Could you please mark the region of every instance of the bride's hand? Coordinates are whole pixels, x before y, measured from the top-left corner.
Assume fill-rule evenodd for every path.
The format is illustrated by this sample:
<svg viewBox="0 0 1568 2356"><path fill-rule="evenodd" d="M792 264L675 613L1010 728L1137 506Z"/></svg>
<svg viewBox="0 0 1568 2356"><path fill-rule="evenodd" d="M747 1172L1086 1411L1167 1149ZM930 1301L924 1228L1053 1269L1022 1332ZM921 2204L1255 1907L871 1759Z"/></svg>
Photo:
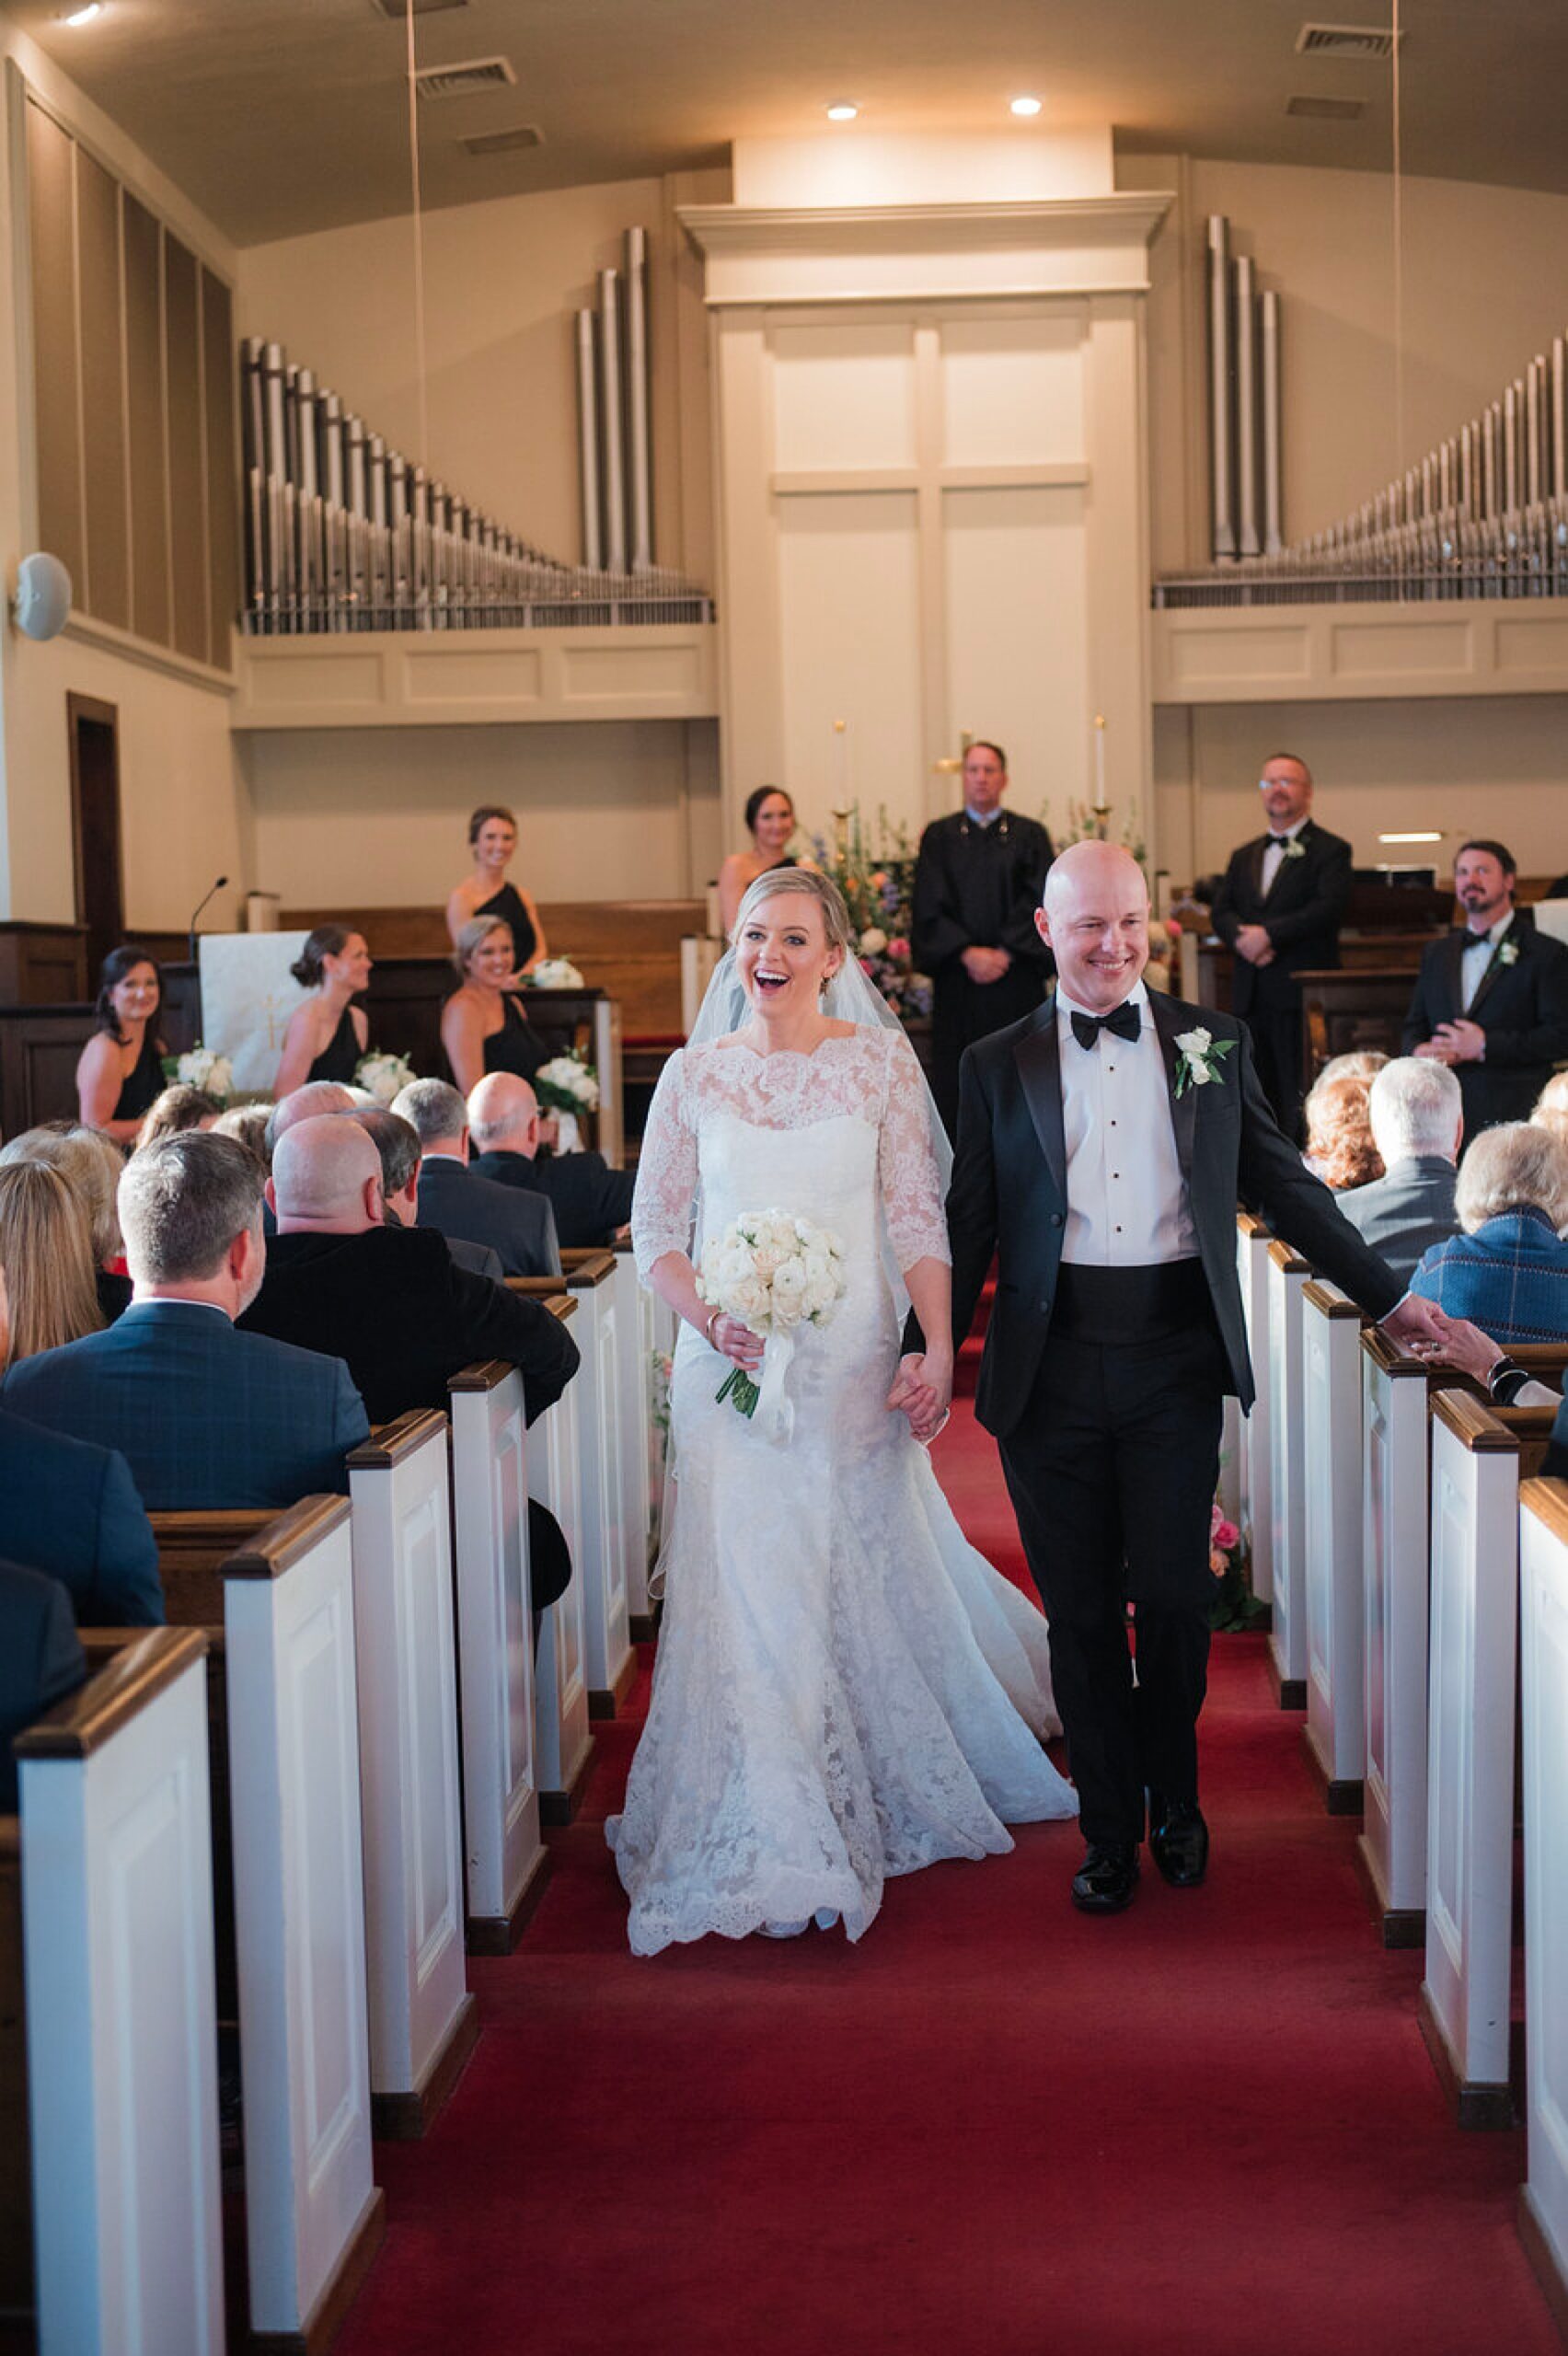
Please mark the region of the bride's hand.
<svg viewBox="0 0 1568 2356"><path fill-rule="evenodd" d="M906 1415L915 1438L925 1444L935 1438L950 1413L952 1381L951 1359L928 1351L923 1355L914 1353L904 1357L887 1400L888 1410Z"/></svg>
<svg viewBox="0 0 1568 2356"><path fill-rule="evenodd" d="M762 1363L765 1348L765 1338L754 1333L742 1320L721 1313L712 1320L705 1334L711 1347L746 1371L754 1371Z"/></svg>

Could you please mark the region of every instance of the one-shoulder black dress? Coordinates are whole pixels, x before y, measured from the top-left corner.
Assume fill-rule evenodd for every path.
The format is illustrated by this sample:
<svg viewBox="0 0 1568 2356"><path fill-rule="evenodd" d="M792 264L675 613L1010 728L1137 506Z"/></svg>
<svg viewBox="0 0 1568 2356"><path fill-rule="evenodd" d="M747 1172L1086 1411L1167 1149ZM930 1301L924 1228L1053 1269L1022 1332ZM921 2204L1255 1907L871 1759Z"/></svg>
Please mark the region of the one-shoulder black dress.
<svg viewBox="0 0 1568 2356"><path fill-rule="evenodd" d="M541 1064L550 1059L553 1051L524 1015L515 994L507 993L503 1000L505 1011L502 1027L483 1041L483 1057L485 1073L507 1072L531 1080Z"/></svg>
<svg viewBox="0 0 1568 2356"><path fill-rule="evenodd" d="M515 969L522 970L535 953L537 937L522 898L511 883L507 880L490 899L474 909L474 917L494 916L505 922L512 930Z"/></svg>
<svg viewBox="0 0 1568 2356"><path fill-rule="evenodd" d="M352 1008L346 1006L328 1046L311 1063L306 1082L328 1080L347 1084L352 1083L356 1068L363 1053L353 1023Z"/></svg>
<svg viewBox="0 0 1568 2356"><path fill-rule="evenodd" d="M166 1086L162 1065L164 1049L150 1029L144 1033L140 1054L129 1075L124 1078L111 1118L116 1121L141 1120Z"/></svg>

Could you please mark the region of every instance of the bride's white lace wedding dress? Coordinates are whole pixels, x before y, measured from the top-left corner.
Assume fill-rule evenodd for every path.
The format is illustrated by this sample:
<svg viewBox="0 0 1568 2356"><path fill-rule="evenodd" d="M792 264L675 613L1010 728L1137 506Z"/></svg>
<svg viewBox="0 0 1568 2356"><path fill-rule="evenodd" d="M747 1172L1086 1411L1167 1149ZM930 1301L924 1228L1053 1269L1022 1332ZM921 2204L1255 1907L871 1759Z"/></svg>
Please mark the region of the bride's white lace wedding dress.
<svg viewBox="0 0 1568 2356"><path fill-rule="evenodd" d="M739 1213L780 1207L834 1228L847 1246L848 1291L828 1326L801 1326L787 1384L793 1435L780 1445L714 1395L730 1365L683 1322L674 1358L671 1402L673 1501L663 1561L665 1600L651 1711L630 1774L624 1813L606 1829L630 1903L633 1950L836 1915L857 1940L879 1911L884 1879L943 1859L1000 1853L1013 1846L1006 1824L1073 1815L1076 1796L1041 1750L1036 1734L1053 1731L1044 1620L964 1539L905 1418L884 1406L900 1348L884 1242L901 1268L949 1254L921 1074L909 1044L897 1031L859 1029L801 1055L722 1041L673 1056L656 1092L640 1155L632 1230L641 1276L671 1250L693 1253Z"/></svg>

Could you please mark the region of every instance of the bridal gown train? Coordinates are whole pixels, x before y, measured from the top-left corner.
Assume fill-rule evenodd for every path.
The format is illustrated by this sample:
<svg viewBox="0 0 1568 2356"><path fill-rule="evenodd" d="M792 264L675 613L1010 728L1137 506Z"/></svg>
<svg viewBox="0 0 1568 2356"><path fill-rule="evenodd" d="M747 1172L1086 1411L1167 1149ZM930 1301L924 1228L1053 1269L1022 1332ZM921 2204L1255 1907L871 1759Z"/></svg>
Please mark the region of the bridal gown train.
<svg viewBox="0 0 1568 2356"><path fill-rule="evenodd" d="M713 1932L737 1937L768 1925L839 1918L854 1941L874 1919L886 1877L1012 1848L1007 1824L1074 1815L1077 1797L1041 1750L1037 1735L1054 1731L1044 1619L964 1539L905 1418L884 1406L900 1349L884 1242L901 1268L949 1253L919 1068L902 1033L862 1028L804 1053L758 1054L733 1040L675 1054L660 1080L640 1160L632 1235L642 1276L670 1250L693 1253L738 1214L778 1207L835 1229L847 1247L847 1292L826 1327L801 1326L787 1384L793 1433L779 1442L714 1396L730 1365L684 1323L674 1356L671 1397L672 1480L663 1567L665 1598L650 1715L630 1772L624 1813L606 1829L630 1902L629 1941L642 1955Z"/></svg>

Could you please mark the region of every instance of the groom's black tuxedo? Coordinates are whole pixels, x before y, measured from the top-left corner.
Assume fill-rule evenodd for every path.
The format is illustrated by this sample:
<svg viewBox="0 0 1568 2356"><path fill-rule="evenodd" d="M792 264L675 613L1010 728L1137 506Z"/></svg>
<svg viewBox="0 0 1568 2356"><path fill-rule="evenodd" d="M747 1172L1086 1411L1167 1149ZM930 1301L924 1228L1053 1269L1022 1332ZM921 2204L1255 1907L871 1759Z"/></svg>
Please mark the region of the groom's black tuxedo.
<svg viewBox="0 0 1568 2356"><path fill-rule="evenodd" d="M1181 1193L1197 1253L1144 1266L1106 1266L1062 1260L1069 1212L1068 1165L1057 1012L1054 1004L970 1048L962 1067L958 1149L949 1202L955 1345L965 1337L995 1253L999 1273L975 1403L980 1420L997 1436L1027 1556L1048 1615L1056 1703L1066 1727L1085 1836L1092 1842L1142 1839L1145 1787L1177 1800L1197 1799L1196 1724L1207 1675L1208 1524L1217 1477L1223 1394L1254 1395L1236 1267L1237 1203L1257 1209L1321 1272L1374 1314L1387 1314L1404 1288L1345 1219L1276 1126L1258 1081L1249 1035L1236 1018L1150 993L1148 1028L1128 1047L1066 1042L1078 1088L1096 1054L1162 1057L1164 1090L1139 1098L1157 1126L1167 1091L1176 1153L1167 1179L1130 1167L1126 1178L1158 1202ZM1216 1079L1175 1096L1179 1034L1200 1028L1232 1045ZM1125 1603L1135 1605L1138 1684L1134 1689L1124 1623Z"/></svg>

